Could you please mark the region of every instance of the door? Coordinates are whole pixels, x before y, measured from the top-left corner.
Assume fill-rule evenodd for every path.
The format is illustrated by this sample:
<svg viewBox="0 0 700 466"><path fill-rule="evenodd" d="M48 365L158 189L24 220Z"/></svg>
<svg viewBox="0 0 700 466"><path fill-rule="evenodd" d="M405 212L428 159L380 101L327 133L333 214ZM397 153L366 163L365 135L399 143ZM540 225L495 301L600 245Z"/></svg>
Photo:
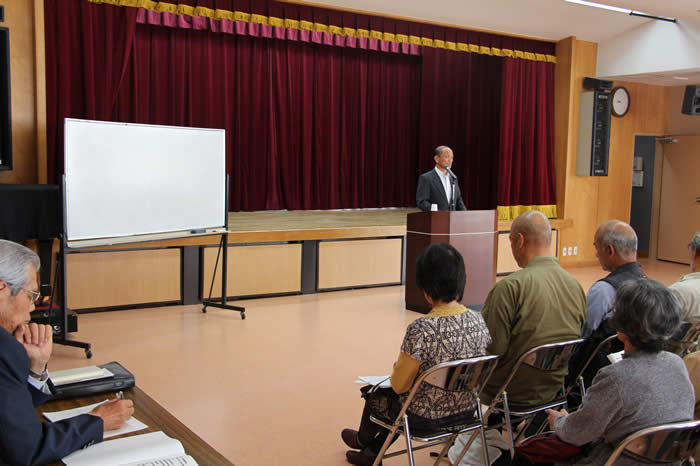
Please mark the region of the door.
<svg viewBox="0 0 700 466"><path fill-rule="evenodd" d="M689 258L687 246L696 231L700 230L700 179L698 175L700 171L700 136L679 136L674 138L679 142L675 143L667 143L663 145L663 157L659 221L658 250L657 255L658 259L684 263L688 264Z"/></svg>

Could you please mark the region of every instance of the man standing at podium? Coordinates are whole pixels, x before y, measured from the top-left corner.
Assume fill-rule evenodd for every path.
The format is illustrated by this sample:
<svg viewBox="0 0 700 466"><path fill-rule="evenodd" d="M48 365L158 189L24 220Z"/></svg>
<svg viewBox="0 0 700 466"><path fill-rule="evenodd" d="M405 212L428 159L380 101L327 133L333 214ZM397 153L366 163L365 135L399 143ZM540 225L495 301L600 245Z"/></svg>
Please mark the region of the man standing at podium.
<svg viewBox="0 0 700 466"><path fill-rule="evenodd" d="M436 210L431 208L434 203L437 207L437 210L443 211L462 210L467 210L461 196L461 192L457 180L457 178L451 170L451 166L453 161L453 152L448 146L438 146L434 151L435 168L423 174L419 177L416 196L417 202L417 206L424 211Z"/></svg>

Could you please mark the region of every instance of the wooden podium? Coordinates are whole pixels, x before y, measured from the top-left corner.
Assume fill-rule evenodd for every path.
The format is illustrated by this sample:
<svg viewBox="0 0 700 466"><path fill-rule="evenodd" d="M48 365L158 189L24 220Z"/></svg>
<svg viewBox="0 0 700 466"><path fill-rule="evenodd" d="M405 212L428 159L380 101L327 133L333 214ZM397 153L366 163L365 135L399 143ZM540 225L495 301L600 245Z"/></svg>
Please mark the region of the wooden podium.
<svg viewBox="0 0 700 466"><path fill-rule="evenodd" d="M416 257L428 246L435 243L447 243L453 246L462 254L465 263L467 280L462 304L466 306L481 306L495 282L497 259L497 219L495 210L483 211L441 211L412 213L407 216L406 268L405 283L405 297L406 309L423 313L430 312L430 307L416 283Z"/></svg>

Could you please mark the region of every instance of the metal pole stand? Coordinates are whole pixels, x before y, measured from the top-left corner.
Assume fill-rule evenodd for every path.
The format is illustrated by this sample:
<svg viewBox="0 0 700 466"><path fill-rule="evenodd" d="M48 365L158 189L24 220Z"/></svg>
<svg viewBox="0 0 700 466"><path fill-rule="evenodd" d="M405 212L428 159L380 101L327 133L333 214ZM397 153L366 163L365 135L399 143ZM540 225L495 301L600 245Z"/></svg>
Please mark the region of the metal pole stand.
<svg viewBox="0 0 700 466"><path fill-rule="evenodd" d="M202 313L207 313L207 307L212 307L230 310L240 312L243 320L246 318L245 312L245 308L243 307L226 304L227 294L227 267L228 233L224 231L220 241L211 284L208 298L203 301ZM212 300L212 293L220 256L222 255L223 250L222 267L221 303Z"/></svg>

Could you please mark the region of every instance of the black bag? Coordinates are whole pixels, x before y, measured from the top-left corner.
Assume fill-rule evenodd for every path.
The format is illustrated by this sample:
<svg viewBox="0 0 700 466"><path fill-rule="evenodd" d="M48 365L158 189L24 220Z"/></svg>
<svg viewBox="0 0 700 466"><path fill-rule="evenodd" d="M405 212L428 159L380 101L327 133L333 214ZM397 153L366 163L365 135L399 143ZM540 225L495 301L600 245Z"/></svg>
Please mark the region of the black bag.
<svg viewBox="0 0 700 466"><path fill-rule="evenodd" d="M79 382L58 386L54 386L54 399L64 399L115 391L134 387L135 381L134 375L116 361L113 361L108 363L96 366L107 369L115 375L113 377Z"/></svg>

